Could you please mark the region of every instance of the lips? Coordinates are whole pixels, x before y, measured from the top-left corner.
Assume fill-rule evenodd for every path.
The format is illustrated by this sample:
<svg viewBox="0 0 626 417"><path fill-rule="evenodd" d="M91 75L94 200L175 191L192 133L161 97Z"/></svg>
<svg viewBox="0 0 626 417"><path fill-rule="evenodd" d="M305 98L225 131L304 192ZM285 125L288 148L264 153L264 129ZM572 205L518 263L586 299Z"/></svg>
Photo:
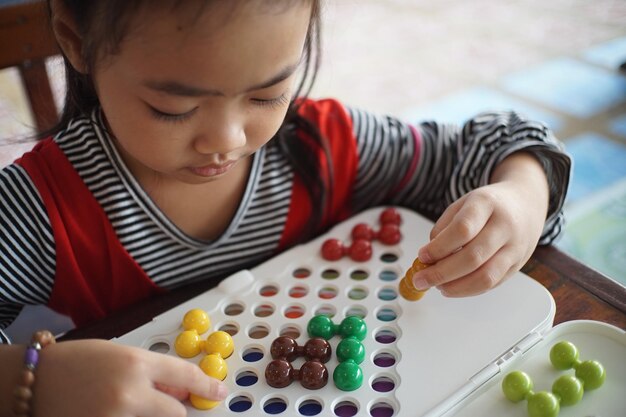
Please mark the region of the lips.
<svg viewBox="0 0 626 417"><path fill-rule="evenodd" d="M189 170L196 175L204 177L212 177L221 175L227 172L235 163L234 161L232 161L222 164L212 164L204 166L198 167L190 167Z"/></svg>

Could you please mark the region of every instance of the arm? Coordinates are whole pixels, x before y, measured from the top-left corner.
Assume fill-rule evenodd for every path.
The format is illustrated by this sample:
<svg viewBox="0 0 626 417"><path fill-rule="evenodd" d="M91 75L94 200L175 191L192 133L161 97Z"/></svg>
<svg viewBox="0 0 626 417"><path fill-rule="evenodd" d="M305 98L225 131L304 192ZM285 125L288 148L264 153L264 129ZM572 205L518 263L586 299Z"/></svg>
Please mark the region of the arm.
<svg viewBox="0 0 626 417"><path fill-rule="evenodd" d="M225 387L222 383L204 374L198 366L178 358L137 348L118 345L108 341L96 340L62 342L48 346L40 352L39 363L35 372L31 413L33 417L61 416L70 417L116 415L168 417L186 415L186 411L180 400L186 398L189 392L211 399L222 400L227 394ZM0 399L0 417L12 417L13 391L16 386L23 361L24 346L10 345L0 345L0 352Z"/></svg>
<svg viewBox="0 0 626 417"><path fill-rule="evenodd" d="M538 243L548 244L559 234L563 221L562 208L568 183L571 162L549 130L539 123L529 122L512 113L503 113L490 117L483 115L465 127L464 132L473 132L461 139L461 149L470 149L467 155L481 154L481 158L462 154L452 177L451 195L453 202L443 213L432 230L430 242L419 250L419 259L434 265L414 275L415 286L423 290L435 286L448 296L463 296L476 294L489 290L520 269L530 256ZM468 160L477 160L472 171L465 169Z"/></svg>
<svg viewBox="0 0 626 417"><path fill-rule="evenodd" d="M504 279L520 269L532 254L542 232L548 210L549 190L545 172L536 158L525 152L517 152L508 157L494 169L490 183L465 195L451 205L437 221L431 232L431 241L419 250L419 260L436 265L415 275L414 283L423 289L436 286L447 296L462 296L480 293L496 286Z"/></svg>
<svg viewBox="0 0 626 417"><path fill-rule="evenodd" d="M418 275L425 281L416 283L423 288L439 286L449 295L471 295L490 289L524 264L537 242L548 245L560 232L563 221L562 208L568 184L571 161L550 131L540 123L526 120L513 112L483 113L470 120L463 127L432 122L419 123L412 136L409 126L395 119L378 117L356 110L350 110L359 151L359 167L353 202L356 210L376 205L392 204L410 207L432 219L439 219L430 237L434 239L449 224L462 206L467 205L459 218L470 216L468 220L454 223L455 227L421 249L420 256L435 264ZM472 239L469 235L480 231L486 232L480 239L510 239L505 242L495 241L489 244L491 252L506 245L506 251L498 254L500 262L509 256L507 269L499 264L500 272L491 264L480 272L482 278L469 278L474 284L461 286L443 285L469 274L462 274L462 262L479 262L474 271L491 259L480 241L469 251L455 253L461 246L451 236L465 233L465 245ZM514 220L514 224L526 221L534 227L531 231L510 227L505 219ZM495 223L475 216L487 216L485 210L493 210ZM538 216L537 209L545 204L548 209ZM480 209L479 213L467 215L474 206ZM547 181L548 196L544 196ZM536 193L528 196L529 189Z"/></svg>

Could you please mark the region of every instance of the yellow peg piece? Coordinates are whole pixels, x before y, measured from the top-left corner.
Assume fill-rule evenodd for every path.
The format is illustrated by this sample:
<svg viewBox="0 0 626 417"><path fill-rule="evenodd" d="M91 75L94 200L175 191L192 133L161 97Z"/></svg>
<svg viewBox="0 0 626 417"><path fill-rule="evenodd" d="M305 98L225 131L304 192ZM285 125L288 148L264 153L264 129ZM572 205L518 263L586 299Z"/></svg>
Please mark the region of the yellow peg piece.
<svg viewBox="0 0 626 417"><path fill-rule="evenodd" d="M419 271L425 269L429 265L422 263L417 257L413 263L411 267L407 270L406 274L400 282L399 287L399 292L402 297L410 301L416 301L422 298L425 293L425 291L418 290L414 287L412 279L414 274Z"/></svg>
<svg viewBox="0 0 626 417"><path fill-rule="evenodd" d="M223 380L227 377L228 368L226 362L220 355L215 353L211 353L206 355L200 362L199 365L203 372L207 375L219 380Z"/></svg>
<svg viewBox="0 0 626 417"><path fill-rule="evenodd" d="M189 310L184 316L182 323L184 330L190 330L194 329L200 334L205 333L210 327L211 323L210 319L208 315L204 310L197 308Z"/></svg>
<svg viewBox="0 0 626 417"><path fill-rule="evenodd" d="M220 401L209 400L191 393L189 396L189 400L193 407L200 410L208 410L213 408L220 404Z"/></svg>
<svg viewBox="0 0 626 417"><path fill-rule="evenodd" d="M174 345L175 350L178 355L184 358L191 358L199 354L201 351L203 343L200 336L196 330L186 330L182 332L177 336L175 340Z"/></svg>
<svg viewBox="0 0 626 417"><path fill-rule="evenodd" d="M215 331L208 336L204 344L204 350L207 354L214 353L219 354L223 358L228 358L233 353L234 347L234 343L232 338L230 334L224 331Z"/></svg>
<svg viewBox="0 0 626 417"><path fill-rule="evenodd" d="M199 366L206 375L222 381L226 378L228 370L226 362L219 353L212 353L207 355L200 361ZM211 409L218 405L221 401L215 401L206 399L190 393L189 399L193 407L200 410L206 410Z"/></svg>

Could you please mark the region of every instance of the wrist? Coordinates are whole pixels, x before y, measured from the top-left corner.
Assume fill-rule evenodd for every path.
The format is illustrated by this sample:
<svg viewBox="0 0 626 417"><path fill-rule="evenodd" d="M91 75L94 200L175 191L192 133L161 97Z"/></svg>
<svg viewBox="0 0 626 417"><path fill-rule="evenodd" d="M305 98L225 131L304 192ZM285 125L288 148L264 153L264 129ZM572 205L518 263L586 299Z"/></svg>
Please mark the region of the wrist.
<svg viewBox="0 0 626 417"><path fill-rule="evenodd" d="M0 417L13 417L12 407L13 407L15 385L23 366L23 360L26 349L26 345L0 345L0 375Z"/></svg>
<svg viewBox="0 0 626 417"><path fill-rule="evenodd" d="M549 200L549 186L547 177L542 165L536 157L528 152L521 151L510 155L501 162L493 171L490 179L490 183L497 183L508 182L515 186L516 192L521 192L524 197L530 198L533 202L538 204L547 215Z"/></svg>

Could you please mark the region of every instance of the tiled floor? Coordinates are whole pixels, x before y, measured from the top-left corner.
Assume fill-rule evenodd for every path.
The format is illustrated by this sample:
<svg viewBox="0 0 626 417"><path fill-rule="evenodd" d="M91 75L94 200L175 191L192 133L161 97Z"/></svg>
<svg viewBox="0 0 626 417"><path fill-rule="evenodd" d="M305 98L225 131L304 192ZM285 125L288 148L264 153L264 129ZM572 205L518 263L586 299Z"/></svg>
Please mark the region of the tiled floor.
<svg viewBox="0 0 626 417"><path fill-rule="evenodd" d="M567 202L567 212L570 222L560 246L595 268L626 284L626 76L615 70L626 58L626 1L622 0L471 0L342 0L325 2L324 54L322 68L312 96L336 96L348 104L377 112L394 114L414 122L427 118L460 123L480 111L492 108L512 108L547 123L564 142L575 161L573 178ZM30 123L16 73L0 72L0 139L24 135ZM24 148L0 146L0 165L9 161ZM58 97L62 89L59 71L51 65Z"/></svg>

